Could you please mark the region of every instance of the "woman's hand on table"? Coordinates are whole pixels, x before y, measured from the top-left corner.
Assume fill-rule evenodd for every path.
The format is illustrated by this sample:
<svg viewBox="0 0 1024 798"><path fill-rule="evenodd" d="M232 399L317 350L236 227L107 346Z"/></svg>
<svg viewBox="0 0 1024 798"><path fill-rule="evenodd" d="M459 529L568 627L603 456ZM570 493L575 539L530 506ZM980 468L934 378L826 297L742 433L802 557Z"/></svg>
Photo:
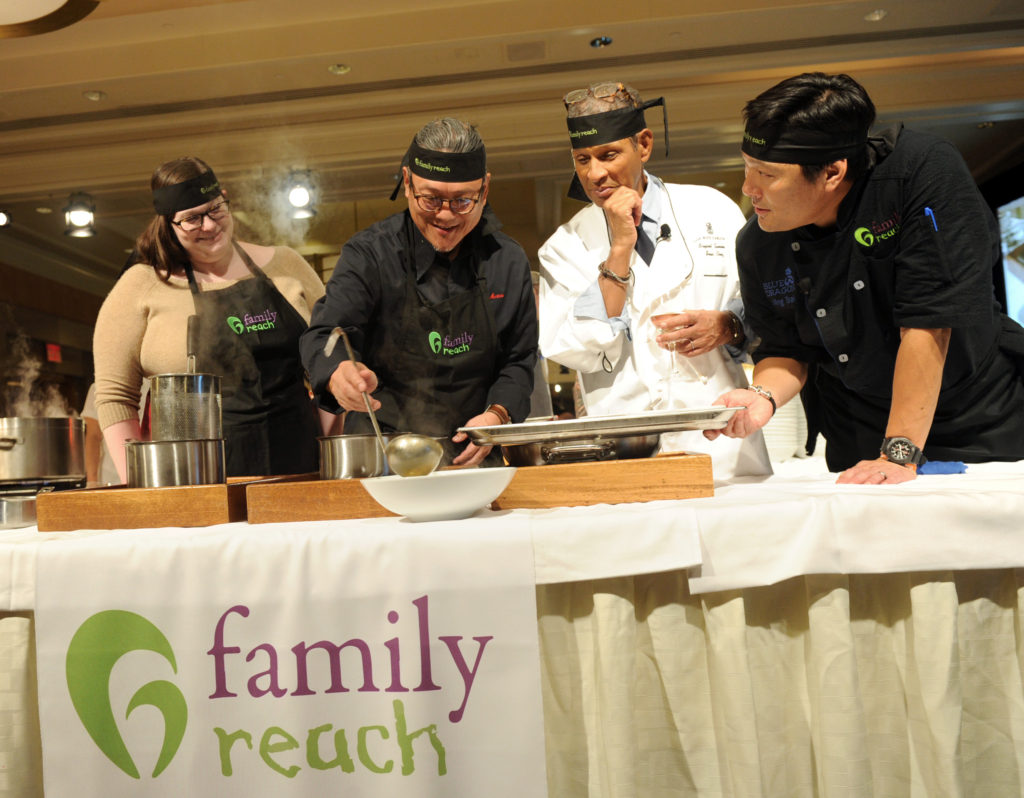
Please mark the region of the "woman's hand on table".
<svg viewBox="0 0 1024 798"><path fill-rule="evenodd" d="M377 388L378 382L374 372L361 363L354 363L348 359L340 363L331 376L328 385L330 391L341 407L347 410L366 412L366 406L363 400L362 393L370 394ZM377 410L382 406L379 401L370 396L370 402L373 409Z"/></svg>
<svg viewBox="0 0 1024 798"><path fill-rule="evenodd" d="M883 458L863 460L841 473L837 480L837 484L897 484L913 480L917 477L916 467L899 465Z"/></svg>

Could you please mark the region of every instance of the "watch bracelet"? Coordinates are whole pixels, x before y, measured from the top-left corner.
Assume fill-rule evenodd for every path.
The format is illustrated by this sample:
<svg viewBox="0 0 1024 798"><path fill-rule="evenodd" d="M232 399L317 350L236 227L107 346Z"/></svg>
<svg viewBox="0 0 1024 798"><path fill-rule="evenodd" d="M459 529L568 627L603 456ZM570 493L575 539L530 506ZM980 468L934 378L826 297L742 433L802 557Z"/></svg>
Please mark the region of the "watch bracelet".
<svg viewBox="0 0 1024 798"><path fill-rule="evenodd" d="M777 411L777 404L771 392L759 385L750 385L748 389L765 398L771 403L772 409L772 416L774 416Z"/></svg>
<svg viewBox="0 0 1024 798"><path fill-rule="evenodd" d="M605 263L603 260L598 266L599 275L623 285L631 282L633 277L633 271L631 267L626 276L621 276L606 267Z"/></svg>

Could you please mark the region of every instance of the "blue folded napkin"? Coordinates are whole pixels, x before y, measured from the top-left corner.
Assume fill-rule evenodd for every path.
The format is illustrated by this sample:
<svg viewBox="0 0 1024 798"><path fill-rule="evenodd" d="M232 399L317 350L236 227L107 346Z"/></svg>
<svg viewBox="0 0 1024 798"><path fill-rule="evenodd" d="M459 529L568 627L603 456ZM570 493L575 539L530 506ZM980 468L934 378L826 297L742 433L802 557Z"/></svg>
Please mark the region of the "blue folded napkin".
<svg viewBox="0 0 1024 798"><path fill-rule="evenodd" d="M930 460L919 466L917 470L918 474L946 474L965 473L967 469L965 463L957 461L934 461Z"/></svg>

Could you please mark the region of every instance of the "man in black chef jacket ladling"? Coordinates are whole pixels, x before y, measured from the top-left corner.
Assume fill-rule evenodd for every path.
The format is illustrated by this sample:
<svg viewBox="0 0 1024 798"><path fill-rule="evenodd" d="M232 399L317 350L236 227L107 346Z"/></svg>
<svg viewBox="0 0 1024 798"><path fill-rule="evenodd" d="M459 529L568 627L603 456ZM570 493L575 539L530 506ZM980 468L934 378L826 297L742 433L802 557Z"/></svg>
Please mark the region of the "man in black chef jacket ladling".
<svg viewBox="0 0 1024 798"><path fill-rule="evenodd" d="M1024 459L1024 330L1001 312L993 297L992 275L1001 255L998 228L961 157L949 142L894 126L868 138L876 111L864 88L848 76L810 73L785 80L746 104L742 150L745 167L743 193L752 199L755 215L737 235L737 258L747 321L762 340L755 352L754 388L727 392L719 401L748 408L733 417L723 434L741 438L764 425L778 406L802 391L810 428L823 432L829 469L841 472L839 483L899 483L915 478L917 466L927 460L963 462Z"/></svg>
<svg viewBox="0 0 1024 798"><path fill-rule="evenodd" d="M361 392L368 391L383 431L410 432L449 438L460 445L467 437L454 431L461 426L483 426L522 421L528 415L537 343L536 312L527 257L519 244L499 231L501 225L487 204L489 182L484 145L475 127L451 117L430 122L417 133L403 161L401 181L409 207L357 233L344 246L323 297L314 308L309 328L301 338L301 356L320 406L335 413L346 409L345 434L373 433ZM326 356L323 348L335 326L348 332L358 363L350 362L342 345ZM491 448L468 443L456 453L452 464L468 466L483 462ZM501 463L495 451L488 460Z"/></svg>

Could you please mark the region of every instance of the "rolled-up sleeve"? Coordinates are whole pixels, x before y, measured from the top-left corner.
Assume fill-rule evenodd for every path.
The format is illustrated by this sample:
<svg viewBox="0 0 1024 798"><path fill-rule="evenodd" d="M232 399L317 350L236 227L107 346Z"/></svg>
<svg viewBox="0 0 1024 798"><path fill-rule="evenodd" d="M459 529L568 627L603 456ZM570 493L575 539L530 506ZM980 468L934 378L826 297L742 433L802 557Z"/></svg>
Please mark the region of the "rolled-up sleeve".
<svg viewBox="0 0 1024 798"><path fill-rule="evenodd" d="M541 268L539 336L541 353L547 358L580 372L589 373L605 369L608 363L616 363L622 354L623 342L630 334L628 312L623 316L608 318L595 278L600 264L607 256L607 250L588 250L581 239L563 226L540 249L539 256Z"/></svg>

